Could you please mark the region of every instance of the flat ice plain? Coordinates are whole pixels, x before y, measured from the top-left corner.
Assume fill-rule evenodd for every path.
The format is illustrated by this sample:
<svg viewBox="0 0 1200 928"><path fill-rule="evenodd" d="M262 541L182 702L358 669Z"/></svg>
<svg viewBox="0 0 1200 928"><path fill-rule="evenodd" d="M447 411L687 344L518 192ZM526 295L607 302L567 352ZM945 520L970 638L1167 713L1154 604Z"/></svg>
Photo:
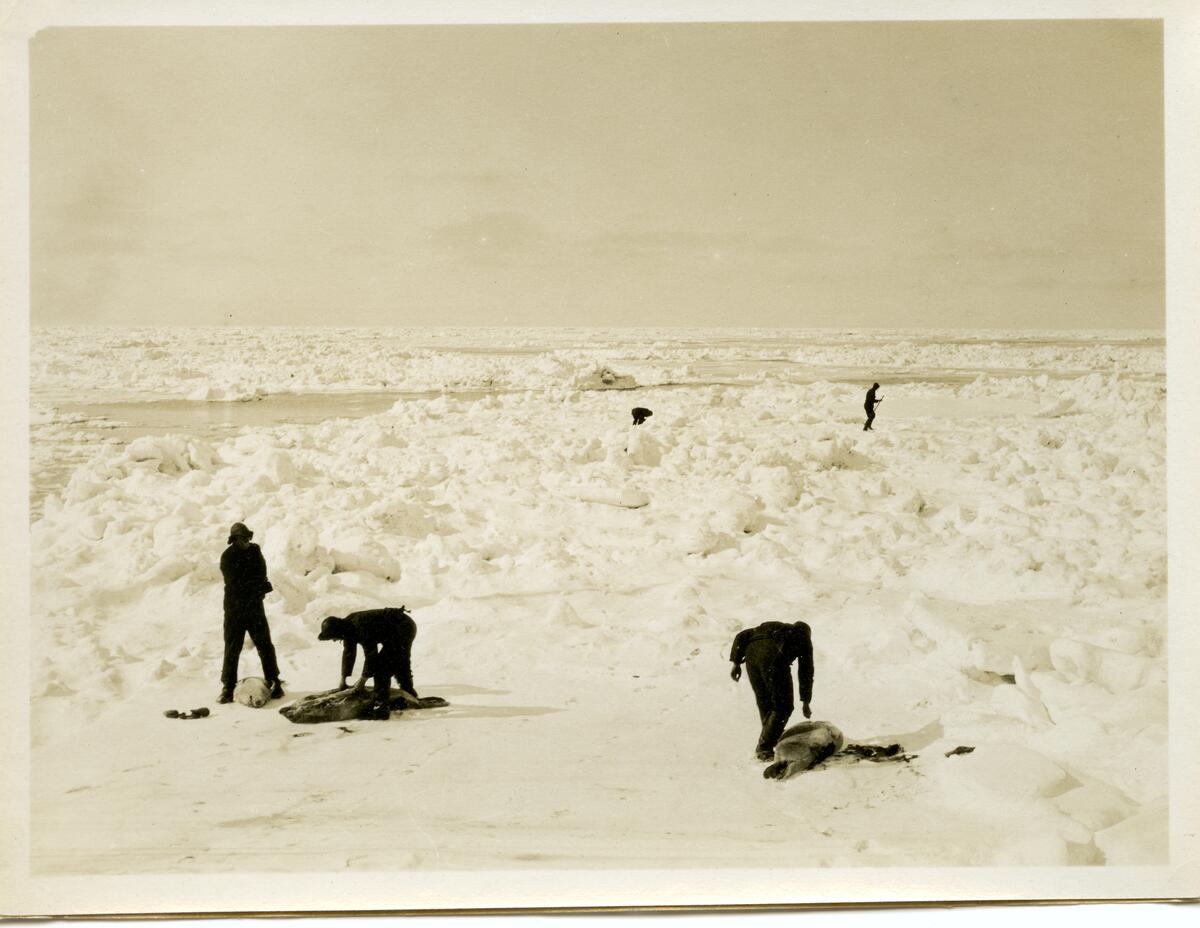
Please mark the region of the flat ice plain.
<svg viewBox="0 0 1200 928"><path fill-rule="evenodd" d="M34 330L31 371L33 664L32 841L34 872L59 874L408 869L1154 864L1167 861L1165 345L1157 332L1065 333L538 329L50 329ZM452 704L383 721L296 727L270 707L215 706L221 650L221 552L232 521L253 527L276 591L265 602L290 699L336 683L339 648L315 639L324 615L407 603L419 625L413 663L418 690ZM903 744L911 764L831 764L785 782L764 781L752 753L759 723L748 683L729 680L728 646L735 631L768 619L808 621L817 651L813 718L831 720L853 741ZM873 434L861 431L864 390L877 379L884 397ZM162 710L207 705L211 718L165 720ZM629 425L634 405L655 411L642 428ZM241 673L260 673L248 643Z"/></svg>

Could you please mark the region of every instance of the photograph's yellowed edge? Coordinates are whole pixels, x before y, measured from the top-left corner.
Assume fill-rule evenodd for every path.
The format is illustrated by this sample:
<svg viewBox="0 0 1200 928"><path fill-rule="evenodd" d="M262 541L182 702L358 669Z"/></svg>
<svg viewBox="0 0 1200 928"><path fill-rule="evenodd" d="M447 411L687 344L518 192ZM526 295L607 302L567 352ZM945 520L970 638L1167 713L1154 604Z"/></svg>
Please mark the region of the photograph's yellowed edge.
<svg viewBox="0 0 1200 928"><path fill-rule="evenodd" d="M279 2L238 5L138 0L127 2L14 3L0 27L0 71L5 89L0 119L5 157L0 188L4 219L1 277L5 333L0 345L7 383L4 398L4 579L11 610L3 626L2 816L0 831L0 915L41 915L411 911L819 905L947 901L1195 898L1200 892L1200 793L1196 788L1200 749L1196 660L1200 655L1200 602L1196 547L1200 514L1200 439L1195 429L1200 388L1200 319L1195 304L1200 291L1200 198L1197 194L1200 159L1200 4L1187 0L1104 2L911 2L842 4L809 2L675 3L322 3ZM253 25L454 22L885 20L889 19L1161 18L1164 22L1165 54L1167 270L1169 627L1171 864L1165 867L983 868L863 868L780 870L497 871L337 873L58 877L32 876L29 867L29 715L30 665L28 523L29 254L28 249L28 39L50 25Z"/></svg>

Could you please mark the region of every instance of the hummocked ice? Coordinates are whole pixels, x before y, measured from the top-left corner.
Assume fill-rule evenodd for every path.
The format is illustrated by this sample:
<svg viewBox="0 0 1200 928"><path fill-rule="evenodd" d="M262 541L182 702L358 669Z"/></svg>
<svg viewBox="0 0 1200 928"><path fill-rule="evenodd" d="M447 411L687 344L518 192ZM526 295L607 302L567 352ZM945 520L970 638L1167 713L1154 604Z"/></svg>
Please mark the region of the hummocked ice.
<svg viewBox="0 0 1200 928"><path fill-rule="evenodd" d="M1003 334L493 330L482 344L469 331L47 329L32 333L33 474L69 461L32 509L32 869L40 873L449 868L1150 864L1166 861L1166 502L1163 343L1139 333L1006 338ZM252 524L275 590L264 601L290 702L336 684L338 651L315 638L322 617L406 602L419 626L412 661L418 692L448 701L448 708L325 725L292 725L272 707L213 706L221 660L221 549L231 522ZM808 622L816 655L813 712L857 744L901 746L906 763L821 763L799 775L766 781L752 755L759 722L750 688L728 679L729 642L738 630L769 620ZM96 424L58 411L67 401L234 400L285 393L412 393L369 415L106 437ZM877 380L885 397L871 432L862 432L863 392ZM163 709L208 706L212 715L187 724L163 717ZM258 675L257 655L247 645L238 676ZM380 840L360 826L365 790ZM633 428L629 409L641 404L655 415Z"/></svg>

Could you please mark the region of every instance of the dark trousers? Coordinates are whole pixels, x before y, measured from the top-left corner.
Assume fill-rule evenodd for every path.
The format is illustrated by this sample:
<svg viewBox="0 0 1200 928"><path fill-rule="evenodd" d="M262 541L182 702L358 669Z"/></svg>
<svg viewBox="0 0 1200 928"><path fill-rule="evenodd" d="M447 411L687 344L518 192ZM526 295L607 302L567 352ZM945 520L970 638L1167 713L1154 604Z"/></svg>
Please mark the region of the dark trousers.
<svg viewBox="0 0 1200 928"><path fill-rule="evenodd" d="M279 672L276 656L264 610L260 601L233 605L227 604L225 608L224 629L224 656L220 681L224 687L231 688L237 683L239 658L244 644L245 636L249 635L259 655L265 679L270 683L279 679Z"/></svg>
<svg viewBox="0 0 1200 928"><path fill-rule="evenodd" d="M864 426L864 430L873 430L872 423L875 417L875 413L874 408L870 406L866 406L865 409L867 416L866 422Z"/></svg>
<svg viewBox="0 0 1200 928"><path fill-rule="evenodd" d="M371 674L374 682L374 702L386 705L390 697L391 679L394 677L401 688L415 696L416 694L412 678L411 661L411 651L412 641L410 639L384 643L374 661Z"/></svg>
<svg viewBox="0 0 1200 928"><path fill-rule="evenodd" d="M755 661L751 655L745 665L755 697L762 727L757 747L758 751L769 752L774 749L794 709L794 704L790 666L776 661Z"/></svg>

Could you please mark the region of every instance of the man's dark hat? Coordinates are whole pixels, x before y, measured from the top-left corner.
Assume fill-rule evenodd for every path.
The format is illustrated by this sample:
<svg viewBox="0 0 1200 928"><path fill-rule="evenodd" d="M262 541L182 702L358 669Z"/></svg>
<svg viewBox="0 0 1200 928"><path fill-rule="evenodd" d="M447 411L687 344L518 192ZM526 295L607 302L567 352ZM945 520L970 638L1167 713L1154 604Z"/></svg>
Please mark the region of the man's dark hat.
<svg viewBox="0 0 1200 928"><path fill-rule="evenodd" d="M243 523L238 522L231 527L227 543L232 543L235 537L240 536L244 537L248 539L252 538L254 533Z"/></svg>
<svg viewBox="0 0 1200 928"><path fill-rule="evenodd" d="M318 637L319 640L329 640L339 637L338 632L338 628L341 621L338 617L330 616L323 620Z"/></svg>

